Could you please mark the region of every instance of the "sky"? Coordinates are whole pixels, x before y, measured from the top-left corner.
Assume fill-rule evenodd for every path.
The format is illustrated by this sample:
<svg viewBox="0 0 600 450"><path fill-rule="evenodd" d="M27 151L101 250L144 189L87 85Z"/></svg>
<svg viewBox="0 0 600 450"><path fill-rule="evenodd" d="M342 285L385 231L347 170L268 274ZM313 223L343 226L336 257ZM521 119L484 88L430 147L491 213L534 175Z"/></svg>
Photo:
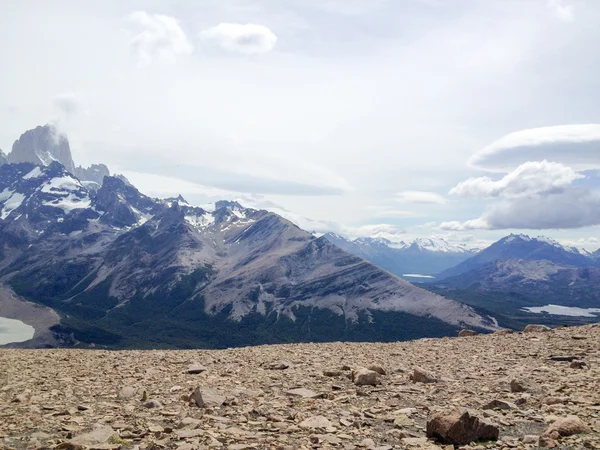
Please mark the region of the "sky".
<svg viewBox="0 0 600 450"><path fill-rule="evenodd" d="M353 237L378 236L401 242L432 235L469 246L482 246L512 232L549 236L563 243L593 250L600 247L600 4L597 0L167 0L39 1L7 2L0 19L0 148L8 153L21 132L51 122L69 137L76 164L106 163L113 172L125 174L140 191L159 198L181 194L191 203L201 205L220 199L237 199L246 206L273 210L311 232L331 231Z"/></svg>

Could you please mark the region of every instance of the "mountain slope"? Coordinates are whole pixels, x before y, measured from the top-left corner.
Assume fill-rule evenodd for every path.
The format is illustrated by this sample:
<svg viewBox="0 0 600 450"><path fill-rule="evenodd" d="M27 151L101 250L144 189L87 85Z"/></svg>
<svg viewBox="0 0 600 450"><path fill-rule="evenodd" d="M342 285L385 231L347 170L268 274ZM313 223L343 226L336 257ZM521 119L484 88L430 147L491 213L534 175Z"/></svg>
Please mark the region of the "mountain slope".
<svg viewBox="0 0 600 450"><path fill-rule="evenodd" d="M567 248L552 240L544 237L532 238L525 235L516 235L512 234L501 239L472 257L450 268L443 271L437 275L437 279L443 279L471 271L497 260L519 259L530 260L547 260L557 264L568 265L583 267L590 265L590 259L574 248Z"/></svg>
<svg viewBox="0 0 600 450"><path fill-rule="evenodd" d="M0 268L0 279L25 298L55 309L62 317L61 325L54 328L57 334L72 336L75 341L112 346L222 346L314 340L394 340L454 333L459 326L494 329L495 324L464 305L423 290L359 258L346 253L323 238L317 239L276 214L245 208L234 202L217 202L213 212L190 206L183 199L153 200L116 177L106 177L100 190L89 190L56 162L44 167L23 163L0 166L1 201L0 240L4 253Z"/></svg>
<svg viewBox="0 0 600 450"><path fill-rule="evenodd" d="M546 260L503 260L493 262L469 272L443 280L440 284L463 289L470 289L482 292L488 292L492 291L516 293L523 297L524 306L531 306L551 304L573 307L600 307L600 268L594 267L577 267L556 264Z"/></svg>
<svg viewBox="0 0 600 450"><path fill-rule="evenodd" d="M352 240L333 233L327 233L324 237L332 243L348 252L365 259L399 276L405 276L405 274L412 274L433 275L457 264L474 255L476 251L460 246L453 245L440 238L420 238L409 244L403 243L394 243L384 238L360 238Z"/></svg>

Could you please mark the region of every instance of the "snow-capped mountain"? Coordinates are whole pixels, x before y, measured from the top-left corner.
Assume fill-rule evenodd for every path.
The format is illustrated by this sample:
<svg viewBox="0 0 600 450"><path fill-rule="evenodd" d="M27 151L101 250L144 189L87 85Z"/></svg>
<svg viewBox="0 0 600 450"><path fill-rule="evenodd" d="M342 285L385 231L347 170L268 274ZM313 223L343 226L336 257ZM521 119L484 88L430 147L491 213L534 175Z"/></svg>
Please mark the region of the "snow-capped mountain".
<svg viewBox="0 0 600 450"><path fill-rule="evenodd" d="M100 189L90 189L55 160L47 166L24 163L0 165L0 278L22 297L55 309L63 320L52 332L74 343L116 346L224 346L309 340L391 340L452 334L461 326L494 329L494 322L464 305L419 288L331 244L327 239L313 236L274 213L247 208L233 201L216 202L212 211L190 205L181 197L162 200L152 199L117 177L106 176Z"/></svg>
<svg viewBox="0 0 600 450"><path fill-rule="evenodd" d="M324 236L332 243L354 255L364 258L385 269L401 277L410 274L432 275L461 262L475 254L476 250L470 249L464 246L452 244L441 238L419 238L410 243L401 242L395 243L383 238L359 238L352 240L334 233L328 233Z"/></svg>
<svg viewBox="0 0 600 450"><path fill-rule="evenodd" d="M433 252L464 254L473 254L476 250L467 247L463 245L452 244L441 238L418 238L409 245L407 247L417 250Z"/></svg>
<svg viewBox="0 0 600 450"><path fill-rule="evenodd" d="M27 162L42 166L48 166L54 162L58 162L64 166L66 171L74 175L90 189L96 189L100 187L105 176L110 176L110 172L107 166L103 164L93 164L88 168L78 166L76 167L72 157L70 145L67 136L59 132L54 125L39 126L24 133L14 143L11 152L6 156L0 154L0 165L7 163L18 163Z"/></svg>
<svg viewBox="0 0 600 450"><path fill-rule="evenodd" d="M499 260L521 259L526 260L547 260L557 264L584 267L592 264L589 257L581 253L577 248L563 246L553 239L541 236L533 238L523 234L512 234L501 239L463 262L440 273L437 278L441 279L465 273L483 266L489 263Z"/></svg>

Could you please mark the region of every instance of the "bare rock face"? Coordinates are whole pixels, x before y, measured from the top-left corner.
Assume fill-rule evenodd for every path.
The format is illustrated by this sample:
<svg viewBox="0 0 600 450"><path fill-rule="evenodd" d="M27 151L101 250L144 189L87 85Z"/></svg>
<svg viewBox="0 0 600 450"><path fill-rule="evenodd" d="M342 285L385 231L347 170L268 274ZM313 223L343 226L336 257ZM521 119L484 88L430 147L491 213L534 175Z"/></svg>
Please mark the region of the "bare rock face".
<svg viewBox="0 0 600 450"><path fill-rule="evenodd" d="M476 331L468 329L463 329L459 331L458 336L461 337L465 337L474 336L478 334Z"/></svg>
<svg viewBox="0 0 600 450"><path fill-rule="evenodd" d="M551 328L545 325L535 324L530 324L525 327L523 331L524 333L543 332L547 332L552 330Z"/></svg>
<svg viewBox="0 0 600 450"><path fill-rule="evenodd" d="M591 433L590 427L586 424L577 416L572 415L564 418L560 418L550 425L544 434L552 436L552 435L556 435L564 437L578 434L582 434Z"/></svg>
<svg viewBox="0 0 600 450"><path fill-rule="evenodd" d="M376 385L380 384L379 375L377 372L370 370L366 368L360 368L352 372L352 379L355 385L359 386L366 385L376 386Z"/></svg>
<svg viewBox="0 0 600 450"><path fill-rule="evenodd" d="M75 165L72 158L70 146L67 138L57 130L55 126L51 125L44 126L39 126L22 134L20 138L13 144L12 151L7 157L9 163L30 162L37 165L48 166L54 161L60 162L68 172L75 173Z"/></svg>
<svg viewBox="0 0 600 450"><path fill-rule="evenodd" d="M427 437L434 438L445 444L462 445L482 440L497 440L499 435L499 428L491 422L473 415L466 411L455 410L448 413L439 413L433 416L427 423Z"/></svg>

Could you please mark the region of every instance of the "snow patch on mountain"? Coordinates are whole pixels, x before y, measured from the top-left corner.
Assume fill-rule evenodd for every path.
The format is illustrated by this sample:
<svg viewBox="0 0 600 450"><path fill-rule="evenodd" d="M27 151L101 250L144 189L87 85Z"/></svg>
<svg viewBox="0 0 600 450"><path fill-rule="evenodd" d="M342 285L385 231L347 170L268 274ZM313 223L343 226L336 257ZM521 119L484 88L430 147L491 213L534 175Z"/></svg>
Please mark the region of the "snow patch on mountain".
<svg viewBox="0 0 600 450"><path fill-rule="evenodd" d="M25 199L25 195L21 193L17 192L12 193L4 202L2 213L0 217L4 220L9 216L11 212L18 208L23 202Z"/></svg>

